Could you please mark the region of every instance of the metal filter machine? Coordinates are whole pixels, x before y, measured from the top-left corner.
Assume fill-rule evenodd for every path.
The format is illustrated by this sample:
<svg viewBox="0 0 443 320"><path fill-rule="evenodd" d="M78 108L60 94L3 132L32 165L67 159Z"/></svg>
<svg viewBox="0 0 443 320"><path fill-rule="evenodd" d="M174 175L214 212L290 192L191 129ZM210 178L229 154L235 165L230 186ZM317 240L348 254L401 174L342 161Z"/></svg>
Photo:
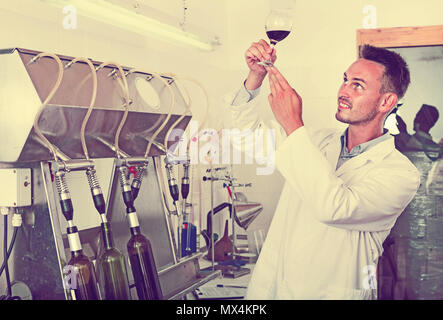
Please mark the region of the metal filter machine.
<svg viewBox="0 0 443 320"><path fill-rule="evenodd" d="M60 157L66 160L59 163L55 162L49 150L33 130L33 123L38 109L51 90L57 75L57 65L50 59L40 59L39 63L28 64L40 52L16 48L0 50L0 107L1 111L0 124L0 174L6 178L2 180L0 206L19 209L23 218L22 232L18 232L15 247L9 259L12 278L27 285L34 299L72 299L71 291L63 287L64 269L69 258L69 248L66 230L67 225L61 212L54 176L54 167L62 165L71 173L66 176L75 210L74 220L77 225L85 254L93 261L100 249L100 219L95 210L87 180L82 170L89 164L84 158L80 138L80 128L88 108L92 91L87 63L79 62L65 72L61 85L40 116L38 124L45 137L55 146ZM204 283L220 275L219 271L201 275L198 260L203 253L196 253L181 259L177 254L169 213L165 204L166 196L159 179L160 157L165 154L163 141L170 127L186 111L185 102L172 77L161 75L167 81L175 96L174 109L168 121L155 140L150 150L146 173L137 198L137 212L140 225L152 246L164 299L179 299ZM116 159L113 140L124 111L124 101L115 77L116 68L107 65L98 75L98 87L95 105L88 124L85 137L90 157L94 163L106 201L106 216L112 227L116 247L122 252L126 252L125 245L129 237L124 204L118 180L118 169L123 159ZM128 73L129 68L124 67L131 101L127 118L120 136L120 150L130 158L122 158L129 164L142 158L153 132L166 120L170 98L163 82L148 73L140 72ZM150 105L144 100L136 85L139 79L147 80L158 95L158 104ZM176 124L175 129L185 130L192 116L189 112ZM65 65L74 58L57 55ZM129 283L133 285L133 278L128 268ZM96 66L101 64L96 61L90 61ZM137 297L132 288L132 298Z"/></svg>

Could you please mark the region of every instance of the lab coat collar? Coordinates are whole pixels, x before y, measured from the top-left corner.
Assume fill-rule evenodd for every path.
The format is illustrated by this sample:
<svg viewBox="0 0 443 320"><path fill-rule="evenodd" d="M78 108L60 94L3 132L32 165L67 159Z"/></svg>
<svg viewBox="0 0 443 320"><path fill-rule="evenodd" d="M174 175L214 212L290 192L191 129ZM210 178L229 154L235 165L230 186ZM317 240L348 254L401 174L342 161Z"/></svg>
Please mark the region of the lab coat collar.
<svg viewBox="0 0 443 320"><path fill-rule="evenodd" d="M341 138L342 132L336 132L330 139L328 143L324 145L320 148L324 155L331 165L334 169L337 165L338 159L340 155L341 151Z"/></svg>
<svg viewBox="0 0 443 320"><path fill-rule="evenodd" d="M389 138L379 143L368 150L357 156L347 161L336 171L338 176L340 175L348 170L356 169L368 163L368 162L372 162L377 163L381 161L389 154L395 150L394 138L391 135Z"/></svg>
<svg viewBox="0 0 443 320"><path fill-rule="evenodd" d="M364 165L369 161L376 163L381 161L390 153L395 150L394 138L391 135L389 138L377 144L361 154L354 157L350 159L337 169L336 173L339 175L348 170L356 169ZM323 153L333 168L336 168L338 160L341 150L341 138L342 132L337 132L331 139L329 143L322 148Z"/></svg>

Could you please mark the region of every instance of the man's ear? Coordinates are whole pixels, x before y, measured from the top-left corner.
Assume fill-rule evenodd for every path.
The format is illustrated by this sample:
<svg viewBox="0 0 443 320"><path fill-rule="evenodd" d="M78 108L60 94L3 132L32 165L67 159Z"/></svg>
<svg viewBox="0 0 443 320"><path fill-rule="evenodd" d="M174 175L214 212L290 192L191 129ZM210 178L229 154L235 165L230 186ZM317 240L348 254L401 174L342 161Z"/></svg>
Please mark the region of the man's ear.
<svg viewBox="0 0 443 320"><path fill-rule="evenodd" d="M382 96L381 103L379 107L379 110L384 113L390 113L392 109L396 107L398 102L398 97L395 93L389 92L387 93L386 93Z"/></svg>

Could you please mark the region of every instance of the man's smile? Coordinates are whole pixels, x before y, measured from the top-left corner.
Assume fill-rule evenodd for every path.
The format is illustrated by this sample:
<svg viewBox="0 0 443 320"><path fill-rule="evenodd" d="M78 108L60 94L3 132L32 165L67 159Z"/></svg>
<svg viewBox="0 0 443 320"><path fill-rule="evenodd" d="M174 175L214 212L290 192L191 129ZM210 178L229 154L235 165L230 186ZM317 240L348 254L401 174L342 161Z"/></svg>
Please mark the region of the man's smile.
<svg viewBox="0 0 443 320"><path fill-rule="evenodd" d="M338 109L341 110L345 110L350 109L352 104L346 100L342 98L339 98L338 101Z"/></svg>

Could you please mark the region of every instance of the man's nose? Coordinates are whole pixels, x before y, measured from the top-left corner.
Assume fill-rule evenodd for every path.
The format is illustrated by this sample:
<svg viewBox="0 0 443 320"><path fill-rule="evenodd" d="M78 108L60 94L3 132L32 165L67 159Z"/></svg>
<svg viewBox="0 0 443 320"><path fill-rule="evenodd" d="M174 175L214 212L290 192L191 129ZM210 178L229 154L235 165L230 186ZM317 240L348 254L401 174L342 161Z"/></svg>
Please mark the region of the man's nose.
<svg viewBox="0 0 443 320"><path fill-rule="evenodd" d="M349 92L349 88L344 82L339 89L338 96L340 97L344 97L348 98L350 97Z"/></svg>

